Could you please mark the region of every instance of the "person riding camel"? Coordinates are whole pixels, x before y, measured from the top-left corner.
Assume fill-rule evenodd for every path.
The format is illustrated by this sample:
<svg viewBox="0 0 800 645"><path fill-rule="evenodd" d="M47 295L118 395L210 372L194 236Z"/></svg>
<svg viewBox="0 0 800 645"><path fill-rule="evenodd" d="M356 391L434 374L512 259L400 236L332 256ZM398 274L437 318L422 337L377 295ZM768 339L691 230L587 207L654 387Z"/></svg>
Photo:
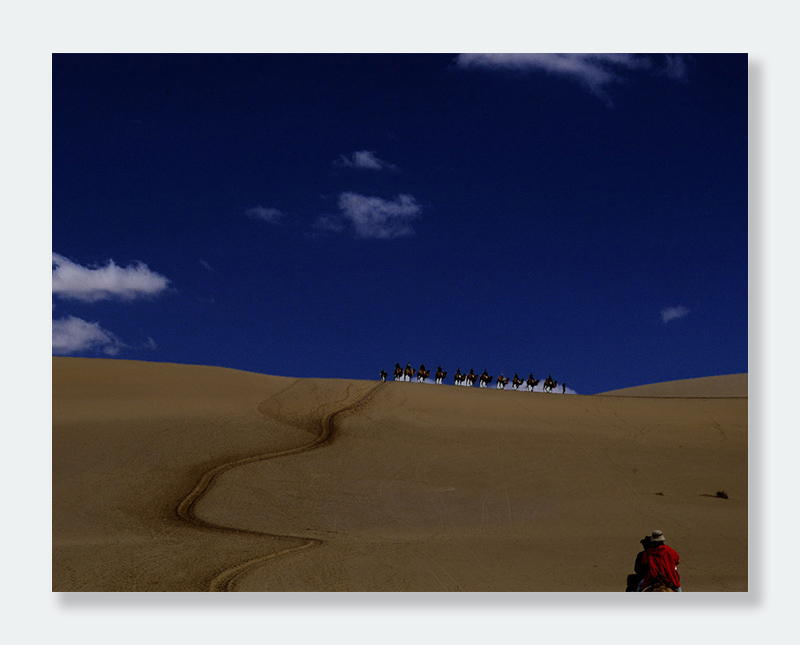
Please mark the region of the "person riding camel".
<svg viewBox="0 0 800 645"><path fill-rule="evenodd" d="M681 591L680 577L677 570L680 560L678 553L666 544L662 531L655 529L650 537L649 545L643 542L645 549L637 563L641 572L642 578L636 591L645 591L650 587L658 583L663 583L677 592Z"/></svg>

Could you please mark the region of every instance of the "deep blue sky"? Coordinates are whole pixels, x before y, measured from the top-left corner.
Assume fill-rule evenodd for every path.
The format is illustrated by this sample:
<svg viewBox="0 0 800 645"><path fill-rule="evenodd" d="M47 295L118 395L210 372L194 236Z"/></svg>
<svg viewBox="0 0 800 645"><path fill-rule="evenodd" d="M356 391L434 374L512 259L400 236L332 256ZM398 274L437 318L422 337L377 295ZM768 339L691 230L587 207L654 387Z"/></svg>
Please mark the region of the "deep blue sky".
<svg viewBox="0 0 800 645"><path fill-rule="evenodd" d="M53 328L70 319L54 353L222 366L276 375L373 379L396 363L477 371L555 377L582 395L652 382L748 371L747 55L538 58L460 58L456 55L292 55L53 55L53 248L61 267L79 264L91 281L105 279L109 263L160 278L126 299L116 281L91 299L76 292L76 277L54 290Z"/></svg>

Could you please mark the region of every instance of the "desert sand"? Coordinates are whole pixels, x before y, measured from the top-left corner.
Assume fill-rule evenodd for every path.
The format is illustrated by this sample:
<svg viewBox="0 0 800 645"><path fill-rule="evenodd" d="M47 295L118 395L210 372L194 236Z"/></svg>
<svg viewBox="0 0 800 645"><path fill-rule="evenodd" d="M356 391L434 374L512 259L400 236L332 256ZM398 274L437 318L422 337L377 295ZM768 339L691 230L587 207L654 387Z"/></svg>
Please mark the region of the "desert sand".
<svg viewBox="0 0 800 645"><path fill-rule="evenodd" d="M689 379L644 385L601 393L605 396L624 396L670 398L748 398L748 374L734 374L711 377Z"/></svg>
<svg viewBox="0 0 800 645"><path fill-rule="evenodd" d="M644 386L593 396L548 394L390 382L286 378L219 368L118 360L53 357L53 591L562 591L623 592L643 536L658 528L681 557L680 573L684 592L748 591L748 427L747 374Z"/></svg>

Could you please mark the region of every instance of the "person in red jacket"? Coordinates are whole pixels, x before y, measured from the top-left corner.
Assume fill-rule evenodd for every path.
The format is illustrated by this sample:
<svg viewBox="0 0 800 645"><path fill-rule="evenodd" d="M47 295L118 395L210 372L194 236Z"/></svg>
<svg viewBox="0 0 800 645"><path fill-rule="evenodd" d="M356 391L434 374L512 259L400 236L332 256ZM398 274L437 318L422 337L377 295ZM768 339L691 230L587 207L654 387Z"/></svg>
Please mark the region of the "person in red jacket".
<svg viewBox="0 0 800 645"><path fill-rule="evenodd" d="M642 591L658 581L662 581L671 587L677 592L681 591L680 577L677 570L680 560L679 555L676 551L666 544L662 531L656 529L650 537L650 543L646 547L640 561L643 575L637 591Z"/></svg>

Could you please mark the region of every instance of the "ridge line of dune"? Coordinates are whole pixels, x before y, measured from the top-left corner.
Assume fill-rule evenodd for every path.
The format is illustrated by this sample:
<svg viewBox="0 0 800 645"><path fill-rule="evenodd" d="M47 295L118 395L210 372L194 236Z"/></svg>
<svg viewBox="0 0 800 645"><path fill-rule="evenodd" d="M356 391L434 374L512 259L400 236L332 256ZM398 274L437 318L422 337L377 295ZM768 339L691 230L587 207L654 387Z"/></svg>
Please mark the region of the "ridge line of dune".
<svg viewBox="0 0 800 645"><path fill-rule="evenodd" d="M177 507L178 517L199 528L266 536L271 537L304 540L303 544L247 561L236 566L225 570L215 576L210 585L210 591L229 591L233 580L245 571L252 567L272 559L295 552L323 545L322 540L297 536L271 533L216 524L199 518L194 513L194 507L201 497L210 487L217 476L233 468L257 461L297 454L315 449L330 439L333 431L333 421L336 416L353 410L367 402L385 383L379 382L351 403L330 411L321 418L322 432L316 439L304 445L275 452L256 455L221 464L207 471L196 485ZM295 380L292 384L272 397L272 399L294 386L299 380ZM347 402L352 385L348 387L342 403Z"/></svg>
<svg viewBox="0 0 800 645"><path fill-rule="evenodd" d="M727 400L748 399L748 396L665 396L651 395L647 396L643 395L617 395L605 393L599 393L590 396L595 397L603 397L621 399L656 399L660 400L667 399L696 400L718 400L723 399Z"/></svg>

